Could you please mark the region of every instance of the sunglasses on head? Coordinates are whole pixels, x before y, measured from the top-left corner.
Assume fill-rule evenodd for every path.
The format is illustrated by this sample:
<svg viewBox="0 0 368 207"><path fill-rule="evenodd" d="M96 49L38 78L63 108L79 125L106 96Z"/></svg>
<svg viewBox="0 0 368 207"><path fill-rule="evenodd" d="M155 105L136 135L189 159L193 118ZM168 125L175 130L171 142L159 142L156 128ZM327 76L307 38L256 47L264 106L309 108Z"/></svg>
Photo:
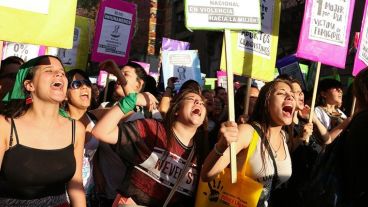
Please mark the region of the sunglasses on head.
<svg viewBox="0 0 368 207"><path fill-rule="evenodd" d="M77 89L81 87L82 85L86 85L87 87L91 87L91 82L88 80L75 80L71 82L69 86L69 88Z"/></svg>

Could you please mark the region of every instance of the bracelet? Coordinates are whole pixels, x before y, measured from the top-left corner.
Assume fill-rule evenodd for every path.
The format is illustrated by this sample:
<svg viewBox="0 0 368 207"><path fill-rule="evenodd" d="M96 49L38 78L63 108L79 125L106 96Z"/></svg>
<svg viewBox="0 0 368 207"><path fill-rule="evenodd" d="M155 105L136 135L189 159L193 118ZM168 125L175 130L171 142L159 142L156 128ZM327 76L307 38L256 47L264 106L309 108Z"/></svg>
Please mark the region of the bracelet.
<svg viewBox="0 0 368 207"><path fill-rule="evenodd" d="M119 101L118 105L123 113L125 114L131 111L136 107L137 97L137 93L129 93L128 96L125 97Z"/></svg>
<svg viewBox="0 0 368 207"><path fill-rule="evenodd" d="M218 150L217 147L217 142L214 146L214 150L217 155L219 156L223 156L223 153Z"/></svg>

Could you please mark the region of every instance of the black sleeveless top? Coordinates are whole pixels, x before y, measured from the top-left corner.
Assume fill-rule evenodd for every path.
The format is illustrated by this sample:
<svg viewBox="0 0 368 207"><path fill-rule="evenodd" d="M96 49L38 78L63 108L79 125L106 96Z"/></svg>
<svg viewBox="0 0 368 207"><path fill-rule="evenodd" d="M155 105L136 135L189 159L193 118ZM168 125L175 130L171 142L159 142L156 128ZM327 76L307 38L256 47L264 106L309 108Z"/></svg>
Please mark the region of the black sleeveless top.
<svg viewBox="0 0 368 207"><path fill-rule="evenodd" d="M15 125L13 119L11 119L11 124L10 147L5 153L3 159L0 174L0 197L26 200L42 198L43 197L65 194L66 190L66 184L74 175L76 168L76 163L74 155L75 124L75 120L72 120L72 137L71 144L64 148L52 150L38 149L25 146L20 143ZM13 135L13 131L14 131L17 144L12 147Z"/></svg>

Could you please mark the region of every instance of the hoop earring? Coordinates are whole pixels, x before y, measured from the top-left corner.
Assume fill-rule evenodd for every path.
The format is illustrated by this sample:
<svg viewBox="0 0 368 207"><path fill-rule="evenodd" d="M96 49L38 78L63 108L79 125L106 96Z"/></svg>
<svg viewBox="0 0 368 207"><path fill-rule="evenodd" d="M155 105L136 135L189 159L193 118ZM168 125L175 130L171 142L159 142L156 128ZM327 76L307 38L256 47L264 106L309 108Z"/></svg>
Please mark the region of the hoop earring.
<svg viewBox="0 0 368 207"><path fill-rule="evenodd" d="M26 103L26 105L28 105L32 103L33 102L32 97L31 95L28 95L25 101Z"/></svg>

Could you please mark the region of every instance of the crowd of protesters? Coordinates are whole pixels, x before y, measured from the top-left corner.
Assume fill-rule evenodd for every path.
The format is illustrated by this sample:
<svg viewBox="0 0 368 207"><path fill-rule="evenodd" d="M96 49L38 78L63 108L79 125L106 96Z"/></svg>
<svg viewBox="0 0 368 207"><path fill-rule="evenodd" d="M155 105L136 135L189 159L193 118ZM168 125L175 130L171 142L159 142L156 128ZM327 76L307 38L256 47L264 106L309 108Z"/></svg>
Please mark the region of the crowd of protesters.
<svg viewBox="0 0 368 207"><path fill-rule="evenodd" d="M300 82L292 77L282 75L260 87L254 84L249 87L249 110L245 112L246 85L238 88L234 97L236 122L228 121L228 99L226 89L220 86L213 90L203 89L197 81L190 80L184 83L179 90L175 91L176 77L170 78L164 91L159 91L154 78L148 75L138 63L130 62L120 68L112 59L100 63L99 68L117 77L117 81L110 82L105 90L92 83L84 70L74 69L67 72L59 58L45 54L26 62L16 57L9 57L1 62L0 79L0 206L125 206L129 205L152 206L194 206L198 182L211 181L230 164L229 144L233 142L237 144L237 161L241 170L246 158L246 153L254 136L258 136L254 153L249 159L247 175L264 186L257 206L304 206L304 193L318 159L327 147L343 137L345 138L345 147L341 154L343 166L341 183L346 187L341 199L341 206L364 206L367 202L367 169L365 165L368 155L366 150L368 91L368 69L363 70L354 80L352 94L356 99L355 114L344 111L343 94L344 89L340 81L326 78L319 83L316 107L312 112L307 103L309 91L303 91ZM248 186L233 185L239 189ZM307 121L313 112L312 122Z"/></svg>

